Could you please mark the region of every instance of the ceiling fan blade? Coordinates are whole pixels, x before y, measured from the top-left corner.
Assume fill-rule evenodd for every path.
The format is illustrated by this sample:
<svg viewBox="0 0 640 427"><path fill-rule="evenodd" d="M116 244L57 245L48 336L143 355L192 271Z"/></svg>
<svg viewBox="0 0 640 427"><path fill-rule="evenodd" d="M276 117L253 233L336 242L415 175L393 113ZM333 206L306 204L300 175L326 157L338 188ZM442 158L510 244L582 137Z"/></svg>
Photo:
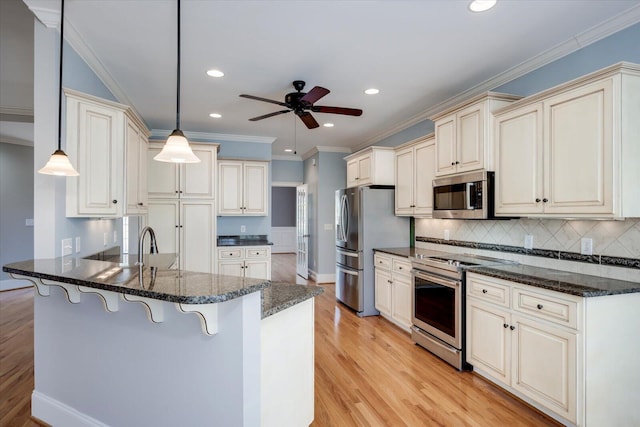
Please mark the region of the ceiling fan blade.
<svg viewBox="0 0 640 427"><path fill-rule="evenodd" d="M305 103L312 104L329 93L331 92L327 89L322 87L316 86L312 89L305 95L299 100Z"/></svg>
<svg viewBox="0 0 640 427"><path fill-rule="evenodd" d="M299 113L296 113L308 128L311 129L319 127L319 124L311 114L307 112L303 112Z"/></svg>
<svg viewBox="0 0 640 427"><path fill-rule="evenodd" d="M248 121L256 121L264 119L278 115L284 114L289 112L292 110L283 110L279 111L256 117L248 119L250 120Z"/></svg>
<svg viewBox="0 0 640 427"><path fill-rule="evenodd" d="M347 115L356 116L361 116L363 111L360 109L346 108L342 107L320 106L312 106L311 109L314 112L327 113Z"/></svg>
<svg viewBox="0 0 640 427"><path fill-rule="evenodd" d="M241 94L240 97L256 100L270 103L283 106L287 106L285 103L260 97L254 96L253 95Z"/></svg>

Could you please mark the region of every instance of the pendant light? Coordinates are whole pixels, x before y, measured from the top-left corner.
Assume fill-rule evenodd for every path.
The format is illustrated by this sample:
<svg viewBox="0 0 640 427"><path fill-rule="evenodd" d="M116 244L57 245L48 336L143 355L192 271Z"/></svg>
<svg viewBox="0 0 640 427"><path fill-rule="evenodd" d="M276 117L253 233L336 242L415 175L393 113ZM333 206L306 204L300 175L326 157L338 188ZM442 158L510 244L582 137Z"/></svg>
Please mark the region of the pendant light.
<svg viewBox="0 0 640 427"><path fill-rule="evenodd" d="M71 164L66 154L61 148L61 121L62 99L62 83L63 61L63 46L64 12L64 0L61 0L61 7L60 40L60 52L58 104L58 148L51 156L49 160L44 167L37 171L38 173L47 175L66 176L78 176L79 174Z"/></svg>
<svg viewBox="0 0 640 427"><path fill-rule="evenodd" d="M157 161L179 163L196 163L201 160L193 153L186 137L180 129L180 54L181 50L180 35L180 20L180 0L177 0L177 80L176 127L169 136L163 148L159 154L153 158Z"/></svg>

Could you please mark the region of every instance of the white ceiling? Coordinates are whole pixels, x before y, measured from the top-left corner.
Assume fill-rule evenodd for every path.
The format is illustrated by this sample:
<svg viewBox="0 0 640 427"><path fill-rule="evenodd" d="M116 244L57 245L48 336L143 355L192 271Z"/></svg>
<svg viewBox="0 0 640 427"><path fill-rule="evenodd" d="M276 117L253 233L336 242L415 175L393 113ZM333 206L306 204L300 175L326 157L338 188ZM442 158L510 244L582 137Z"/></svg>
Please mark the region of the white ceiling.
<svg viewBox="0 0 640 427"><path fill-rule="evenodd" d="M467 90L487 82L509 69L524 70L534 57L539 65L576 49L619 28L640 21L640 1L596 0L499 1L495 8L482 14L468 12L466 0L395 1L222 1L182 0L182 130L196 132L273 137L272 154L283 155L284 148L293 148L296 134L298 156L315 146L352 148L363 146L422 119L428 111ZM66 0L65 36L121 100L132 105L153 130L172 130L175 124L176 35L176 0ZM244 93L282 101L295 79L307 81L306 91L318 84L332 91L315 104L364 109L362 117L313 113L319 123L332 122L336 127L308 130L292 112L253 123L247 119L283 109L279 106L237 97ZM227 75L215 80L204 73L211 68L220 68ZM380 88L380 95L368 96L362 92L369 87ZM36 0L52 8L58 1ZM223 114L221 120L207 117L212 112Z"/></svg>

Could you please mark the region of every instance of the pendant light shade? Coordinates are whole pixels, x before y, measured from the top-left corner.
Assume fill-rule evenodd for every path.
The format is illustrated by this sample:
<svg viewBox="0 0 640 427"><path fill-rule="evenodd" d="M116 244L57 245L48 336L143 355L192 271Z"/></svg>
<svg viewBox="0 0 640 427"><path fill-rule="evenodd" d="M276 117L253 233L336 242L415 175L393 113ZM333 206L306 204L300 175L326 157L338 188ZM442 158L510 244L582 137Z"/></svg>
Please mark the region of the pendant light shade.
<svg viewBox="0 0 640 427"><path fill-rule="evenodd" d="M184 134L180 129L180 54L181 50L180 35L180 0L177 0L177 75L176 118L176 127L169 136L163 148L159 154L154 157L155 161L178 163L196 163L201 161L192 151L188 141Z"/></svg>
<svg viewBox="0 0 640 427"><path fill-rule="evenodd" d="M61 0L61 7L60 40L60 52L58 100L58 148L51 156L49 160L44 167L38 170L38 173L47 175L66 176L78 176L79 174L73 167L66 154L61 148L61 121L62 99L62 82L63 60L63 51L64 7L64 0Z"/></svg>

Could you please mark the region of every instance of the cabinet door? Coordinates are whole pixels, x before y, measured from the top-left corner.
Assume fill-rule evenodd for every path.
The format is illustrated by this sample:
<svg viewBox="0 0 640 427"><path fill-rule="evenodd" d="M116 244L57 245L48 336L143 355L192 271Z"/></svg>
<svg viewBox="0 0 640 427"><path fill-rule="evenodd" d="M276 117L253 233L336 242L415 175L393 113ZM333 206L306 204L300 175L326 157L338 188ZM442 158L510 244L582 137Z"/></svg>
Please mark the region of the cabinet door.
<svg viewBox="0 0 640 427"><path fill-rule="evenodd" d="M546 123L545 158L545 167L548 178L545 182L545 192L548 202L545 206L545 212L553 214L613 214L613 177L612 160L613 152L612 129L613 119L612 88L613 84L611 78L551 98L544 103Z"/></svg>
<svg viewBox="0 0 640 427"><path fill-rule="evenodd" d="M456 126L455 115L451 115L436 121L435 126L436 150L436 176L454 173L456 170L456 151Z"/></svg>
<svg viewBox="0 0 640 427"><path fill-rule="evenodd" d="M215 209L214 201L185 200L180 201L181 209L180 227L181 237L180 248L182 268L189 271L212 273L214 272L214 253L216 245L216 232Z"/></svg>
<svg viewBox="0 0 640 427"><path fill-rule="evenodd" d="M415 165L414 174L415 178L414 187L414 216L429 217L432 215L433 207L433 180L435 177L435 144L433 139L415 146Z"/></svg>
<svg viewBox="0 0 640 427"><path fill-rule="evenodd" d="M147 170L148 194L150 198L174 198L178 197L179 185L179 174L178 176L179 165L167 162L160 162L153 159L162 149L162 144L154 143L149 144L147 154Z"/></svg>
<svg viewBox="0 0 640 427"><path fill-rule="evenodd" d="M357 176L358 185L367 185L372 184L373 169L372 158L373 154L370 153L358 159L358 178Z"/></svg>
<svg viewBox="0 0 640 427"><path fill-rule="evenodd" d="M375 308L383 314L391 316L391 276L390 272L376 268L375 271Z"/></svg>
<svg viewBox="0 0 640 427"><path fill-rule="evenodd" d="M456 168L456 172L461 172L482 169L484 166L484 151L485 123L484 104L477 104L461 111L457 113L456 146L456 156L455 160Z"/></svg>
<svg viewBox="0 0 640 427"><path fill-rule="evenodd" d="M510 314L506 311L481 303L469 298L467 302L466 336L467 348L467 362L491 376L496 380L509 385L511 376L511 368L510 364L511 354L511 345Z"/></svg>
<svg viewBox="0 0 640 427"><path fill-rule="evenodd" d="M347 162L347 187L349 188L354 187L358 185L358 159L353 159Z"/></svg>
<svg viewBox="0 0 640 427"><path fill-rule="evenodd" d="M266 216L268 213L268 164L260 162L245 162L243 168L243 206L242 213L245 215Z"/></svg>
<svg viewBox="0 0 640 427"><path fill-rule="evenodd" d="M124 126L124 116L121 111L89 102L67 98L67 148L69 156L75 163L80 176L67 179L67 216L98 216L111 217L121 215L125 210L123 168L125 131Z"/></svg>
<svg viewBox="0 0 640 427"><path fill-rule="evenodd" d="M270 261L266 260L245 260L245 277L250 278L254 278L261 279L270 280Z"/></svg>
<svg viewBox="0 0 640 427"><path fill-rule="evenodd" d="M150 200L148 207L148 224L155 232L158 249L159 253L179 253L179 202L176 200Z"/></svg>
<svg viewBox="0 0 640 427"><path fill-rule="evenodd" d="M219 175L219 179L218 183L219 187L218 198L218 215L242 215L243 199L242 201L243 178L243 163L235 161L226 161L218 163Z"/></svg>
<svg viewBox="0 0 640 427"><path fill-rule="evenodd" d="M514 315L511 323L515 326L512 358L514 371L512 385L515 389L555 412L571 421L576 423L577 367L577 334Z"/></svg>
<svg viewBox="0 0 640 427"><path fill-rule="evenodd" d="M125 159L126 169L125 180L126 178L126 215L132 215L147 213L147 171L146 167L147 159L147 142L146 137L135 124L127 120L126 143L126 155Z"/></svg>
<svg viewBox="0 0 640 427"><path fill-rule="evenodd" d="M217 274L223 275L243 277L244 275L244 261L240 260L234 261L218 261L218 270Z"/></svg>
<svg viewBox="0 0 640 427"><path fill-rule="evenodd" d="M543 213L543 144L542 121L542 104L535 104L507 113L496 118L496 158L495 162L496 168L495 209L497 214L511 215L516 214Z"/></svg>
<svg viewBox="0 0 640 427"><path fill-rule="evenodd" d="M407 329L411 328L412 322L412 294L411 277L397 274L393 274L392 277L392 318Z"/></svg>
<svg viewBox="0 0 640 427"><path fill-rule="evenodd" d="M199 163L181 164L180 197L185 198L215 199L215 189L216 171L217 146L196 145L192 143L192 152L200 159Z"/></svg>
<svg viewBox="0 0 640 427"><path fill-rule="evenodd" d="M414 174L418 171L414 171L414 147L408 147L395 153L395 160L396 164L395 171L395 214L411 216L414 210Z"/></svg>

